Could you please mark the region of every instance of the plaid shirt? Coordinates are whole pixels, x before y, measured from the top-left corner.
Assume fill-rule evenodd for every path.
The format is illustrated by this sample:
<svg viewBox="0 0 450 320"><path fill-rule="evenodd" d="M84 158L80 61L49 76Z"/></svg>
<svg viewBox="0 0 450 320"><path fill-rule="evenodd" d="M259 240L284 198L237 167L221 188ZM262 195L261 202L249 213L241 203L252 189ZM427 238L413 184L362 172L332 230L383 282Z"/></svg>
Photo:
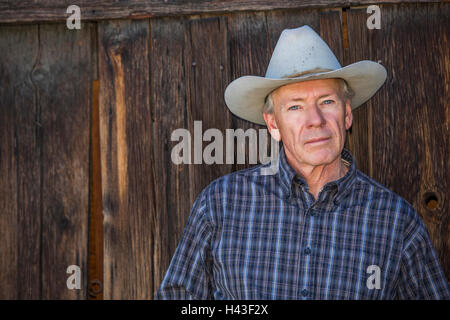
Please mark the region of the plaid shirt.
<svg viewBox="0 0 450 320"><path fill-rule="evenodd" d="M308 185L289 165L282 147L279 157L279 171L272 175L261 175L261 168L269 165L262 165L232 173L216 180L203 190L195 202L180 242L155 298L160 299L392 299L450 299L450 290L425 226L420 217L408 202L357 170L352 155L344 148L341 155L350 165L345 176L324 186L316 200L308 191Z"/></svg>

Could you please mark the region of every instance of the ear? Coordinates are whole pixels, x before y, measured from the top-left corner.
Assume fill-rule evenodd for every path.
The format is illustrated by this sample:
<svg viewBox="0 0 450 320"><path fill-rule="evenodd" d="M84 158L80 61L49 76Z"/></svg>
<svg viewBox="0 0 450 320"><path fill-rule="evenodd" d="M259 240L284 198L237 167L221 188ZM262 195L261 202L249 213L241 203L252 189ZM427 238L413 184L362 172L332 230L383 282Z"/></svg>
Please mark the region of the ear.
<svg viewBox="0 0 450 320"><path fill-rule="evenodd" d="M347 131L350 127L351 127L353 118L352 113L352 109L350 104L350 100L348 99L346 103L345 109L346 113L345 118L345 127Z"/></svg>
<svg viewBox="0 0 450 320"><path fill-rule="evenodd" d="M268 130L271 135L273 139L279 142L281 141L281 137L276 121L274 112L270 113L263 113L263 116L267 126Z"/></svg>

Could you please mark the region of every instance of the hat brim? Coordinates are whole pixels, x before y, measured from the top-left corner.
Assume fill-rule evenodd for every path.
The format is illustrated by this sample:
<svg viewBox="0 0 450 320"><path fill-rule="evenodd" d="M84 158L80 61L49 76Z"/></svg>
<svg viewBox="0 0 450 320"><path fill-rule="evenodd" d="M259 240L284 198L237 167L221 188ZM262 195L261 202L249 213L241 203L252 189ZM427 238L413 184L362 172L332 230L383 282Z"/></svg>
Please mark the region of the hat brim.
<svg viewBox="0 0 450 320"><path fill-rule="evenodd" d="M371 98L385 82L387 75L387 71L381 64L371 61L363 60L335 70L309 74L297 77L282 79L277 79L255 76L243 76L231 82L227 87L224 94L225 102L232 113L239 117L258 124L265 125L262 110L265 103L265 99L270 92L284 85L303 81L334 78L340 78L344 79L353 91L354 95L351 100L351 106L353 110Z"/></svg>

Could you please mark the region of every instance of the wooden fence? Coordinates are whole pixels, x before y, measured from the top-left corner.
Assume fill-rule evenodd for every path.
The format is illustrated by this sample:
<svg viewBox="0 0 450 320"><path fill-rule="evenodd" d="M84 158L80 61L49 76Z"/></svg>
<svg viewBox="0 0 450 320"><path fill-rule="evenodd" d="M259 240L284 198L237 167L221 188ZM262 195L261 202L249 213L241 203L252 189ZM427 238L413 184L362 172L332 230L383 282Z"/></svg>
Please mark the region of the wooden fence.
<svg viewBox="0 0 450 320"><path fill-rule="evenodd" d="M449 111L450 63L448 38L450 9L449 2L377 1L381 11L381 29L366 28L367 6L376 1L170 1L80 1L82 24L80 31L67 29L67 1L34 1L0 1L0 299L150 299L158 287L179 240L194 200L202 189L215 178L250 165L246 164L220 165L175 165L171 160L171 133L179 127L194 133L194 121L202 120L202 129L263 128L235 117L226 108L223 98L224 89L231 80L243 75L264 75L274 46L282 30L308 24L324 38L343 65L365 59L381 62L388 69L388 80L382 89L367 103L354 112L354 122L346 143L357 159L358 168L409 201L422 216L446 273L450 279L449 146ZM66 268L75 264L81 269L81 289L68 290Z"/></svg>

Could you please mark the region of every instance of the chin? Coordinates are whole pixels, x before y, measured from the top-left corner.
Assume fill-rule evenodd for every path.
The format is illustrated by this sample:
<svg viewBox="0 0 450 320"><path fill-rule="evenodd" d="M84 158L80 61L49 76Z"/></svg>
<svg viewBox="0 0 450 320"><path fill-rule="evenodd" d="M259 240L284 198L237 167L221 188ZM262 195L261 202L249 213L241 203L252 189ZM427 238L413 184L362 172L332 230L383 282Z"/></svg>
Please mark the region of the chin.
<svg viewBox="0 0 450 320"><path fill-rule="evenodd" d="M331 150L328 148L313 148L305 150L304 151L304 159L309 163L312 165L324 165L329 164L335 161L339 154L335 149Z"/></svg>

